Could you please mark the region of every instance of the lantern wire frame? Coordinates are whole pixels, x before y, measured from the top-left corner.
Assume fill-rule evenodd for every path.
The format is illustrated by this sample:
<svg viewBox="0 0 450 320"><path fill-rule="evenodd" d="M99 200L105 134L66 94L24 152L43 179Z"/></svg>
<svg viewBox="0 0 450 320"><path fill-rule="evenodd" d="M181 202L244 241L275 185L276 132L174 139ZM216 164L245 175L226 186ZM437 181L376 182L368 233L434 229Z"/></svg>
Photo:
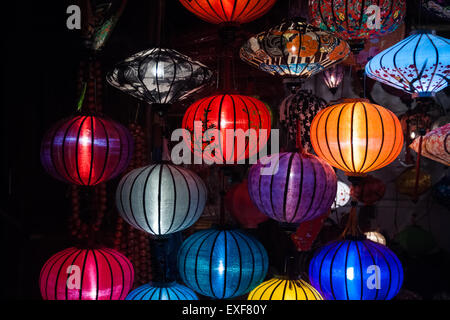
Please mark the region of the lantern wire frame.
<svg viewBox="0 0 450 320"><path fill-rule="evenodd" d="M194 291L193 291L187 287L182 285L175 282L164 283L160 282L151 282L141 286L130 292L127 296L125 300L198 300L198 298Z"/></svg>
<svg viewBox="0 0 450 320"><path fill-rule="evenodd" d="M324 300L320 294L312 285L301 279L295 280L291 280L286 277L276 277L264 282L250 292L248 296L248 300Z"/></svg>

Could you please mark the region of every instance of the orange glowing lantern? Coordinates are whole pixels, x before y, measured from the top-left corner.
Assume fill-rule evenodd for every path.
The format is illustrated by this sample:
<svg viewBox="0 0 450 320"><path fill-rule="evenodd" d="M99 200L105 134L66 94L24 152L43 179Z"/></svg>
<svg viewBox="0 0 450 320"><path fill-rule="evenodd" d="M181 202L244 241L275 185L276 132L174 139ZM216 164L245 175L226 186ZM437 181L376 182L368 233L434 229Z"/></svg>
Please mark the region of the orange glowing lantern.
<svg viewBox="0 0 450 320"><path fill-rule="evenodd" d="M310 129L312 146L317 155L333 166L344 171L348 176L362 176L369 172L379 169L389 164L396 159L402 148L403 140L402 128L399 120L392 112L378 105L370 103L368 99L345 99L339 103L321 110L314 118Z"/></svg>

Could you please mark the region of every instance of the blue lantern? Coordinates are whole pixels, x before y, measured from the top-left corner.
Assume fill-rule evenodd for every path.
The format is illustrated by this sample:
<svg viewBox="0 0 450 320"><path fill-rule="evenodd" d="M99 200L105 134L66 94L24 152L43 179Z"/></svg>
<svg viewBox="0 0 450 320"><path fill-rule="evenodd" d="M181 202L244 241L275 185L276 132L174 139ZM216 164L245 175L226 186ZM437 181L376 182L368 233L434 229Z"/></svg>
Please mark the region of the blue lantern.
<svg viewBox="0 0 450 320"><path fill-rule="evenodd" d="M433 188L433 195L437 201L439 203L443 206L449 208L450 206L450 176L446 176L440 180Z"/></svg>
<svg viewBox="0 0 450 320"><path fill-rule="evenodd" d="M217 299L226 299L244 295L261 283L265 278L268 267L268 257L265 249L256 239L238 230L220 229L214 228L197 232L185 240L178 253L178 269L181 277L185 284L200 294Z"/></svg>
<svg viewBox="0 0 450 320"><path fill-rule="evenodd" d="M368 76L373 79L415 95L417 96L426 97L447 87L450 73L450 40L435 35L426 31L417 31L410 36L378 54L374 57L366 64L365 71Z"/></svg>
<svg viewBox="0 0 450 320"><path fill-rule="evenodd" d="M309 277L312 285L321 293L325 300L389 300L396 296L400 289L403 281L403 271L402 266L399 260L391 250L385 246L366 239L359 239L351 240L345 240L335 241L319 249L315 254L310 263L309 270Z"/></svg>
<svg viewBox="0 0 450 320"><path fill-rule="evenodd" d="M175 282L165 283L158 283L152 282L139 287L130 292L126 298L126 300L198 300L198 298L194 292L190 289L186 287Z"/></svg>

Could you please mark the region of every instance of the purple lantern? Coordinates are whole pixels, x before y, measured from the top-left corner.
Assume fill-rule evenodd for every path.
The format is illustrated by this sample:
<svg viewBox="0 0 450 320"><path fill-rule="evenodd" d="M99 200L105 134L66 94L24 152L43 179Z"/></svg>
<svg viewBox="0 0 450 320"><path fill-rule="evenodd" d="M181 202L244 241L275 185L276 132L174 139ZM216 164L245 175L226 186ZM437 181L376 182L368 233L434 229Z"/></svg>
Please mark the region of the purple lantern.
<svg viewBox="0 0 450 320"><path fill-rule="evenodd" d="M339 65L335 65L323 71L322 75L325 83L333 95L334 94L335 94L344 77L344 73L345 71L344 67L340 64Z"/></svg>
<svg viewBox="0 0 450 320"><path fill-rule="evenodd" d="M286 152L278 154L278 160L272 155L272 160L279 165L273 165L274 171L271 175L261 171L264 167L270 173L271 162L267 161L267 157L262 159L250 169L248 180L248 186L250 197L260 211L275 220L287 223L299 223L312 220L326 213L331 207L336 195L337 187L337 179L334 170L326 162L311 154L305 152L297 153Z"/></svg>

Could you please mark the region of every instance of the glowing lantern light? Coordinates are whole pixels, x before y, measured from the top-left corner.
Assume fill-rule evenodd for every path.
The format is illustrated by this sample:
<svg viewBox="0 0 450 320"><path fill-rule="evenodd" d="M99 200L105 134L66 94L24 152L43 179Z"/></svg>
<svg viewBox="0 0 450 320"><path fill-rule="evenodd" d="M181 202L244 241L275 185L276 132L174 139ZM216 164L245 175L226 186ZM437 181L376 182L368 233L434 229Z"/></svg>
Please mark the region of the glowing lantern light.
<svg viewBox="0 0 450 320"><path fill-rule="evenodd" d="M139 287L136 289L130 292L126 298L126 300L198 300L198 298L194 292L190 289L186 287L175 282L165 283L153 283L153 282Z"/></svg>
<svg viewBox="0 0 450 320"><path fill-rule="evenodd" d="M311 283L321 294L325 300L389 300L395 297L401 287L403 280L403 271L401 263L395 254L388 248L382 245L366 239L348 240L335 241L319 249L315 254L310 263L309 272L309 276Z"/></svg>
<svg viewBox="0 0 450 320"><path fill-rule="evenodd" d="M248 184L250 197L259 209L263 213L275 220L288 223L300 223L306 221L312 220L327 213L336 197L337 179L333 169L326 162L311 154L305 152L301 153L282 153L275 155L279 158L270 160L262 159L256 164L251 167L248 177ZM277 161L278 166L274 166L274 170L279 169L271 175L262 175L262 169L269 170L271 165L270 161Z"/></svg>
<svg viewBox="0 0 450 320"><path fill-rule="evenodd" d="M337 89L343 80L344 76L345 69L344 68L340 63L339 65L335 65L323 71L322 75L325 83L332 93L335 94L337 90Z"/></svg>
<svg viewBox="0 0 450 320"><path fill-rule="evenodd" d="M264 282L249 293L248 300L323 300L323 298L315 288L303 280L291 280L280 277L276 277L272 279Z"/></svg>
<svg viewBox="0 0 450 320"><path fill-rule="evenodd" d="M437 36L426 31L417 31L405 39L378 54L367 63L365 69L367 75L373 79L406 92L422 97L430 96L432 93L440 91L448 86L448 79L450 72L450 41L445 38Z"/></svg>
<svg viewBox="0 0 450 320"><path fill-rule="evenodd" d="M423 137L421 155L428 158L441 163L447 166L450 166L450 123L432 130ZM414 151L418 152L420 143L420 137L417 137L410 146Z"/></svg>
<svg viewBox="0 0 450 320"><path fill-rule="evenodd" d="M313 120L311 127L311 143L317 155L333 166L344 171L348 175L364 175L369 172L382 168L396 159L402 148L403 136L400 121L392 112L378 105L369 103L367 99L345 99L340 103L329 107L320 111Z"/></svg>
<svg viewBox="0 0 450 320"><path fill-rule="evenodd" d="M107 248L89 249L82 249L71 247L55 254L46 262L41 271L39 283L41 294L44 300L123 300L131 289L133 284L134 276L133 266L129 260L122 254L112 249Z"/></svg>
<svg viewBox="0 0 450 320"><path fill-rule="evenodd" d="M233 1L221 0L198 0L194 1L190 0L180 0L182 5L201 19L214 24L240 24L252 21L264 15L275 4L276 0L237 0Z"/></svg>
<svg viewBox="0 0 450 320"><path fill-rule="evenodd" d="M41 147L41 163L48 173L59 180L74 184L91 186L112 179L125 170L131 159L133 152L133 138L127 129L119 123L101 116L85 115L79 115L74 117L60 121L45 134Z"/></svg>
<svg viewBox="0 0 450 320"><path fill-rule="evenodd" d="M364 234L367 239L382 245L386 245L386 240L384 236L380 233L376 231L365 232Z"/></svg>
<svg viewBox="0 0 450 320"><path fill-rule="evenodd" d="M206 202L207 194L206 186L199 176L193 172L184 168L168 164L155 164L133 170L122 178L117 188L116 195L116 205L122 218L135 228L157 236L161 236L184 230L196 222L202 213Z"/></svg>
<svg viewBox="0 0 450 320"><path fill-rule="evenodd" d="M270 114L264 103L252 97L235 94L220 94L201 99L190 106L185 113L182 123L182 127L191 133L189 140L191 144L192 151L197 155L202 157L205 162L237 163L255 155L259 152L260 148L264 147L270 134L271 123ZM255 132L250 134L248 143L236 136L229 136L227 132L242 130L243 134L250 129ZM201 124L197 130L195 126L195 122L200 122ZM266 130L265 134L261 134L261 129ZM214 150L211 150L210 146L214 146ZM217 133L215 137L213 133Z"/></svg>
<svg viewBox="0 0 450 320"><path fill-rule="evenodd" d="M178 253L178 269L183 282L198 293L212 298L225 299L241 296L247 293L264 280L268 267L268 257L265 249L256 239L238 230L210 229L197 232L185 240Z"/></svg>
<svg viewBox="0 0 450 320"><path fill-rule="evenodd" d="M350 200L350 187L342 181L338 181L337 184L337 190L335 199L331 207L333 209L337 209L337 208L345 206Z"/></svg>
<svg viewBox="0 0 450 320"><path fill-rule="evenodd" d="M332 35L332 34L309 25L304 22L295 20L289 20L266 31L260 33L250 38L242 47L240 51L240 56L242 60L264 71L274 75L289 76L297 76L303 78L307 78L345 59L350 54L350 49L347 43L339 38Z"/></svg>

